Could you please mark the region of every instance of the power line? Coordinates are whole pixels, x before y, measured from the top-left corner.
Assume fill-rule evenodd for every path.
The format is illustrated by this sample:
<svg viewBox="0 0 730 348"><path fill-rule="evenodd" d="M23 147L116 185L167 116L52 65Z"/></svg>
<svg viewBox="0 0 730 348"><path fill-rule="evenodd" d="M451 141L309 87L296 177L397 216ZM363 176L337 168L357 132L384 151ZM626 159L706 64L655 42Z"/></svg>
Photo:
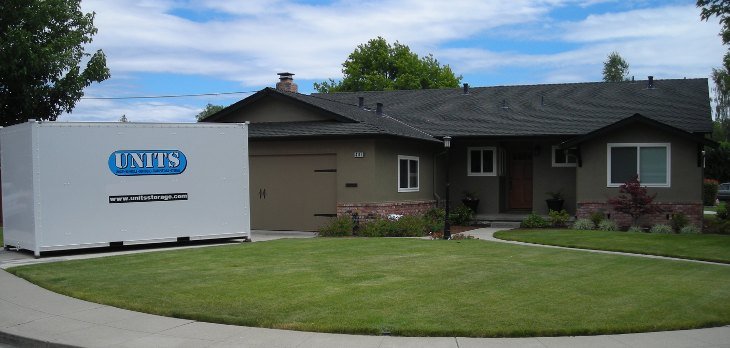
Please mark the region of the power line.
<svg viewBox="0 0 730 348"><path fill-rule="evenodd" d="M245 94L258 92L256 91L235 91L233 92L221 92L209 93L191 94L169 95L147 96L137 96L115 97L83 97L80 99L95 100L113 100L136 99L156 99L171 98L192 97L211 96L226 95Z"/></svg>

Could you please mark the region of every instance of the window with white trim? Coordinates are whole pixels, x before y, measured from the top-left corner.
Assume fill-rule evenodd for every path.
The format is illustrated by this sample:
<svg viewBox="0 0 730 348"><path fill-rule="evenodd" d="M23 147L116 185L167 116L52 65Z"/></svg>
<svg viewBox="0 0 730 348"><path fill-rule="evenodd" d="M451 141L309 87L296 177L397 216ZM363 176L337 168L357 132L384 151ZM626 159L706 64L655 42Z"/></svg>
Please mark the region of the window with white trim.
<svg viewBox="0 0 730 348"><path fill-rule="evenodd" d="M467 170L468 176L496 176L497 164L496 147L467 147Z"/></svg>
<svg viewBox="0 0 730 348"><path fill-rule="evenodd" d="M669 143L609 143L607 146L607 163L608 187L617 187L624 183L637 174L641 184L650 187L670 187L671 180L670 176L671 160L671 147Z"/></svg>
<svg viewBox="0 0 730 348"><path fill-rule="evenodd" d="M577 149L573 148L562 149L557 146L552 146L552 167L577 167Z"/></svg>
<svg viewBox="0 0 730 348"><path fill-rule="evenodd" d="M398 192L415 192L419 191L419 157L398 155Z"/></svg>

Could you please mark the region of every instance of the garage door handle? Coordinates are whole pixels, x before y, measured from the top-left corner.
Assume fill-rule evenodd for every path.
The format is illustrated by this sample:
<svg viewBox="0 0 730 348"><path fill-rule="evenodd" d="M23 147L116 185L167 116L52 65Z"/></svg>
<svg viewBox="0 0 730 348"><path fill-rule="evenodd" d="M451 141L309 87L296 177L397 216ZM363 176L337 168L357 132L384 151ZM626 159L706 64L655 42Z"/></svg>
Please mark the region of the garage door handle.
<svg viewBox="0 0 730 348"><path fill-rule="evenodd" d="M262 196L262 189L259 189L259 197L261 200Z"/></svg>
<svg viewBox="0 0 730 348"><path fill-rule="evenodd" d="M263 198L266 199L266 189L263 189Z"/></svg>

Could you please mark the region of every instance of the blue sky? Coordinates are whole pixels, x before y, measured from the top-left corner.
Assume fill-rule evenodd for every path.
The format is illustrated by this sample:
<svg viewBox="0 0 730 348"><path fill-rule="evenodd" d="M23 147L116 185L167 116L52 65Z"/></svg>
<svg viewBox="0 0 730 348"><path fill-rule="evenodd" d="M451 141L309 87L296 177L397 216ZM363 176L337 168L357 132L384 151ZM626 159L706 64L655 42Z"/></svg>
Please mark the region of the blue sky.
<svg viewBox="0 0 730 348"><path fill-rule="evenodd" d="M708 77L713 67L720 65L726 48L721 45L717 20L702 23L694 1L532 0L495 1L363 0L320 1L264 0L83 0L83 10L96 12L95 24L99 30L88 50L104 49L112 75L111 79L87 88L85 97L71 114L62 115L58 120L116 121L123 115L135 122L194 122L194 117L207 103L227 105L276 82L278 72L293 72L301 93L312 93L312 82L341 78L341 64L358 45L378 36L405 44L420 55L433 54L442 64L447 64L471 86L481 86L600 81L603 62L611 51L618 51L630 64L630 74L641 80L652 74L656 78ZM249 92L235 95L150 99L93 99L100 98L234 92Z"/></svg>

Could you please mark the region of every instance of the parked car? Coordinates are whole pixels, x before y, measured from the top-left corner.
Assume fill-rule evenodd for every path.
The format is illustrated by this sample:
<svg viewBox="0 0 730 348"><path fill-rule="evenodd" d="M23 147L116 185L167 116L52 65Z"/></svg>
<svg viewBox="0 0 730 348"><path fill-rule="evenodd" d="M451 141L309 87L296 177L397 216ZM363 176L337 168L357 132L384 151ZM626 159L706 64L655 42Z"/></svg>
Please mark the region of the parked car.
<svg viewBox="0 0 730 348"><path fill-rule="evenodd" d="M720 201L730 201L730 183L723 183L719 185L718 193L717 196Z"/></svg>

